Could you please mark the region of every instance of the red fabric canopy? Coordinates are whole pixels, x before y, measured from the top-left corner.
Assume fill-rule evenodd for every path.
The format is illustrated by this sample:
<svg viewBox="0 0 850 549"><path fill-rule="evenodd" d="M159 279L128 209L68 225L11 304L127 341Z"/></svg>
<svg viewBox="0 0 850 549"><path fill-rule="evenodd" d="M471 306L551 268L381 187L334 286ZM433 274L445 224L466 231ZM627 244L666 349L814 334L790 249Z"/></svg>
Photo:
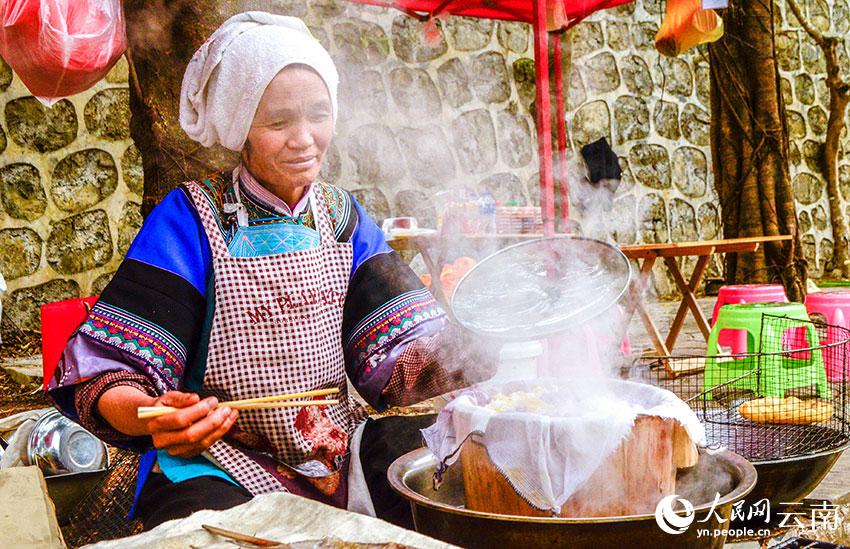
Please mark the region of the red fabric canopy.
<svg viewBox="0 0 850 549"><path fill-rule="evenodd" d="M526 22L531 24L534 20L534 2L530 0L479 0L475 1L463 0L352 0L359 3L393 7L409 13L415 12L427 15L452 14L462 16ZM627 3L632 0L542 0L547 2L547 11L551 14L559 11L565 15L571 26L596 11Z"/></svg>

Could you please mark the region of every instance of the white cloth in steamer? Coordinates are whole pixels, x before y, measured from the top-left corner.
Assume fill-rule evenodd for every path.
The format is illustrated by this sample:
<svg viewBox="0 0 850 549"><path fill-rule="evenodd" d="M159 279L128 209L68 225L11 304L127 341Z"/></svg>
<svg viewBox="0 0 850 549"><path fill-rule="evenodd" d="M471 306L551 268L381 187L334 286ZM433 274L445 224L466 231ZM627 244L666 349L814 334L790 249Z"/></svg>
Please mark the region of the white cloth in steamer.
<svg viewBox="0 0 850 549"><path fill-rule="evenodd" d="M492 462L503 474L520 495L536 508L559 513L562 505L579 489L619 446L629 434L638 415L655 416L677 420L696 444L705 444L704 427L694 412L672 392L654 386L620 381L586 380L551 380L541 379L498 384L486 383L462 392L441 411L435 424L421 431L426 444L439 461L452 465L460 455L459 448L473 432L478 435ZM514 391L530 391L539 386L553 387L558 383L557 396L563 407L553 413L496 412L485 407L492 396L507 389Z"/></svg>
<svg viewBox="0 0 850 549"><path fill-rule="evenodd" d="M190 138L208 147L217 143L231 150L238 151L242 149L259 102L270 81L285 67L295 64L307 65L318 73L326 85L331 99L334 121L337 114L337 89L339 78L336 68L329 54L299 18L252 11L235 15L222 24L194 54L185 72L181 88L179 118L181 126Z"/></svg>

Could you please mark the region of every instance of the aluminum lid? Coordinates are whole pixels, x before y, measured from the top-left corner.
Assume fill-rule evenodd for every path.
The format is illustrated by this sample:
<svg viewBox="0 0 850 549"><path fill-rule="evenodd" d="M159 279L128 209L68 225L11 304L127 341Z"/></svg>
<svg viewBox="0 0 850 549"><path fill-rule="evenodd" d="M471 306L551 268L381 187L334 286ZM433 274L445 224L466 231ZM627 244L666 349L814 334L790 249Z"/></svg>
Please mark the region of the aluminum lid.
<svg viewBox="0 0 850 549"><path fill-rule="evenodd" d="M461 325L475 333L507 340L526 340L544 337L564 331L604 313L620 299L628 286L631 274L631 265L622 252L614 246L597 240L570 236L554 236L525 242L508 247L482 260L460 280L451 299L453 314Z"/></svg>

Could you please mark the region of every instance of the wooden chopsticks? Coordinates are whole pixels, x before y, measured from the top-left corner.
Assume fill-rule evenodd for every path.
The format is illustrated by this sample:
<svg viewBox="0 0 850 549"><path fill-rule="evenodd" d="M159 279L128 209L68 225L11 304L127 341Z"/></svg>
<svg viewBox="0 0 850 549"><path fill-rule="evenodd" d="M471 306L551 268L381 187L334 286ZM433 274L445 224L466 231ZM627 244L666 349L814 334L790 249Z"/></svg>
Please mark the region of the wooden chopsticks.
<svg viewBox="0 0 850 549"><path fill-rule="evenodd" d="M218 407L228 407L239 410L248 410L328 405L338 404L338 400L333 399L325 400L292 400L296 399L331 395L339 392L339 388L331 388L302 392L222 402L218 403ZM137 419L150 419L173 412L180 408L166 406L143 406L137 408Z"/></svg>

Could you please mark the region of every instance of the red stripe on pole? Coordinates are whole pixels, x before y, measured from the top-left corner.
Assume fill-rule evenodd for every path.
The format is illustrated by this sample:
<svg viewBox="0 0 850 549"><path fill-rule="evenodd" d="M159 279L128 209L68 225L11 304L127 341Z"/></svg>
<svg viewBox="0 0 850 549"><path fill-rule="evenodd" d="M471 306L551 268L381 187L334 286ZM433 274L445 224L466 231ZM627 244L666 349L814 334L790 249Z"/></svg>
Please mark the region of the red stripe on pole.
<svg viewBox="0 0 850 549"><path fill-rule="evenodd" d="M540 171L540 201L542 212L544 235L549 236L554 235L554 188L552 158L551 119L548 43L546 0L533 0L534 14L533 24L536 86L536 109L539 165Z"/></svg>
<svg viewBox="0 0 850 549"><path fill-rule="evenodd" d="M562 65L562 42L560 33L552 33L550 37L553 44L553 62L555 66L555 90L558 160L557 170L561 204L559 230L564 233L569 232L569 199L566 163L566 143L564 91Z"/></svg>

